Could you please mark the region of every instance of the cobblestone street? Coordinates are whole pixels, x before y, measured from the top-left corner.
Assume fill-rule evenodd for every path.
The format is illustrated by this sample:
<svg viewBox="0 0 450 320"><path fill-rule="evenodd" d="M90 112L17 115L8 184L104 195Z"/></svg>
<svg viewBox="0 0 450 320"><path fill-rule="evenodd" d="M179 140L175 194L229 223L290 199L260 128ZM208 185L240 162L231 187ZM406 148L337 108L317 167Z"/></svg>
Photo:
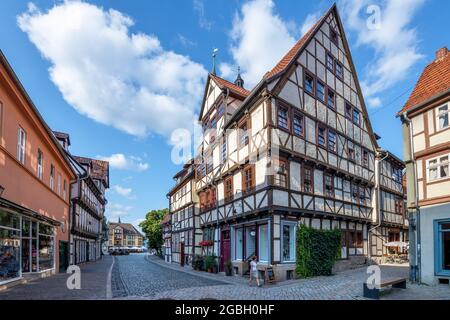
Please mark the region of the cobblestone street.
<svg viewBox="0 0 450 320"><path fill-rule="evenodd" d="M100 261L85 264L81 266L81 290L68 290L66 286L67 274L58 274L49 278L39 279L0 292L0 300L33 299L57 300L94 299L124 299L128 300L169 299L197 300L202 299L231 300L355 300L363 299L362 294L363 283L367 277L366 268L346 271L330 277L318 277L309 279L293 280L267 285L260 288L248 286L247 279L239 276L227 277L221 274L211 274L180 267L175 264L168 264L156 257L139 254L132 254L128 256L106 256ZM408 299L450 299L450 286L444 285L432 287L407 284L407 290L397 289L391 289L384 293L381 299L401 300ZM407 277L409 268L406 264L402 266L381 266L382 278L399 277Z"/></svg>

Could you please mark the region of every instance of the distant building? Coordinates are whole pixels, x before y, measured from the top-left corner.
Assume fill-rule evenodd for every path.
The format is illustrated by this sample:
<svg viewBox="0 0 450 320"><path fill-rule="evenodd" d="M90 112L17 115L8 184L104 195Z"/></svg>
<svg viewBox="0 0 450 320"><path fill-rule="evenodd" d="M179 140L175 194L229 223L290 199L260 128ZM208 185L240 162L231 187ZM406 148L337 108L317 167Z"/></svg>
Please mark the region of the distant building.
<svg viewBox="0 0 450 320"><path fill-rule="evenodd" d="M76 176L69 159L22 85L1 51L0 52L0 289L6 284L22 279L24 275L32 275L41 276L65 270L68 266L69 230L69 211L70 207L69 186Z"/></svg>
<svg viewBox="0 0 450 320"><path fill-rule="evenodd" d="M406 163L407 205L411 223L410 234L410 250L411 280L431 284L439 283L441 281L448 282L450 278L450 173L449 169L450 147L450 51L445 47L437 51L435 60L426 66L407 102L398 114L401 118L403 125L403 141L404 159Z"/></svg>
<svg viewBox="0 0 450 320"><path fill-rule="evenodd" d="M133 250L133 248L137 248L142 249L144 240L144 236L131 224L127 223L121 223L119 218L119 223L109 222L108 241L108 249L119 248Z"/></svg>

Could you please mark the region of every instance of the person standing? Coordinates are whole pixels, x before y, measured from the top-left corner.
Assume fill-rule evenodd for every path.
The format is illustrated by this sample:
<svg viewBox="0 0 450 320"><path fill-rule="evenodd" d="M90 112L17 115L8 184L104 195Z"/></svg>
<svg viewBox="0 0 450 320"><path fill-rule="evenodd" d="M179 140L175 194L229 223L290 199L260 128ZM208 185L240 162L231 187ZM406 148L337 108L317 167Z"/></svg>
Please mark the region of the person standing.
<svg viewBox="0 0 450 320"><path fill-rule="evenodd" d="M252 260L250 263L250 275L249 286L251 286L254 278L255 279L256 279L257 286L260 287L260 283L258 275L257 264L257 256L253 256Z"/></svg>

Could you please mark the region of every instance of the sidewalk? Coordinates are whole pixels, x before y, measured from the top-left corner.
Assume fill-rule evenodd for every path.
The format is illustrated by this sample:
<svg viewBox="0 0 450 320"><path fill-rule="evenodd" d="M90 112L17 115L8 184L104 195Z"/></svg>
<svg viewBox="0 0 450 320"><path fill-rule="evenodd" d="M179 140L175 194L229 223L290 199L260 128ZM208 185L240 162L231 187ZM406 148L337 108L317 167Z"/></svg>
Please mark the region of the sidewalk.
<svg viewBox="0 0 450 320"><path fill-rule="evenodd" d="M108 281L108 275L113 262L113 257L109 256L103 256L102 260L87 263L80 266L81 270L81 290L69 290L66 285L69 274L62 273L46 278L37 279L25 284L16 286L0 292L0 300L87 300L108 299L107 291L110 290L110 281Z"/></svg>

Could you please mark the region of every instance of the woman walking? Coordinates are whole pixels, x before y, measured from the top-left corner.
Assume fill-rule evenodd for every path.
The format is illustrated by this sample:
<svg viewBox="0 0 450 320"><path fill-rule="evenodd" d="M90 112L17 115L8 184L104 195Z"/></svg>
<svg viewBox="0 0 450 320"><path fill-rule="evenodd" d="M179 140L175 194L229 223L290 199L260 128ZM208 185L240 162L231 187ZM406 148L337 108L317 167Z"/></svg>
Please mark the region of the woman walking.
<svg viewBox="0 0 450 320"><path fill-rule="evenodd" d="M254 278L255 279L256 279L257 286L260 287L260 283L258 275L257 264L257 256L253 256L252 260L250 263L250 275L249 286L251 286Z"/></svg>

